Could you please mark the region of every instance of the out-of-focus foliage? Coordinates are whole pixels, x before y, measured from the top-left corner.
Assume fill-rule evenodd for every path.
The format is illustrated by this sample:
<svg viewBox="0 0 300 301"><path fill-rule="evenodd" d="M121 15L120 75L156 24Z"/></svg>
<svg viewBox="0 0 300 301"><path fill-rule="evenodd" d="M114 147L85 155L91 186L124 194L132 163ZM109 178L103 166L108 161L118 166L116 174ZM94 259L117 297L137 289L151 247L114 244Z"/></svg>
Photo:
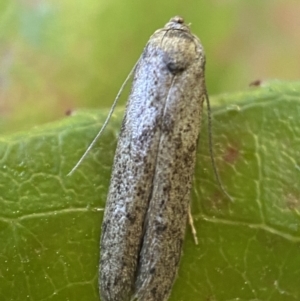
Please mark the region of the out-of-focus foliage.
<svg viewBox="0 0 300 301"><path fill-rule="evenodd" d="M82 107L103 107L111 104L119 88L141 53L151 34L157 29L162 27L173 15L182 15L191 26L193 33L200 37L207 54L207 70L206 74L208 89L210 94L244 89L254 79L278 78L285 79L299 78L300 62L300 41L298 37L300 25L300 3L292 0L255 0L251 1L229 0L202 0L194 1L166 0L140 1L106 0L66 1L56 0L1 0L0 6L0 133L22 129L29 129L34 125L62 117L66 110Z"/></svg>

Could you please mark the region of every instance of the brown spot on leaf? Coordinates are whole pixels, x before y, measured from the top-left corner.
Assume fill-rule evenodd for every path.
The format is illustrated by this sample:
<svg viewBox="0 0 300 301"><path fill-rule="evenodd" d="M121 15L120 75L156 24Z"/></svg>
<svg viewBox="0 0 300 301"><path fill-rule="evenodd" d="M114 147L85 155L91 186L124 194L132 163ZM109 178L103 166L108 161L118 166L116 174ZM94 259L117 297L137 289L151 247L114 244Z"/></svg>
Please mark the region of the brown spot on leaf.
<svg viewBox="0 0 300 301"><path fill-rule="evenodd" d="M232 164L236 162L239 156L239 152L237 148L232 147L228 147L224 155L224 160L229 163Z"/></svg>
<svg viewBox="0 0 300 301"><path fill-rule="evenodd" d="M65 112L66 117L67 116L71 116L73 112L73 110L71 109L67 109Z"/></svg>
<svg viewBox="0 0 300 301"><path fill-rule="evenodd" d="M257 87L261 86L262 81L260 79L256 79L258 80L253 81L248 85L251 87Z"/></svg>

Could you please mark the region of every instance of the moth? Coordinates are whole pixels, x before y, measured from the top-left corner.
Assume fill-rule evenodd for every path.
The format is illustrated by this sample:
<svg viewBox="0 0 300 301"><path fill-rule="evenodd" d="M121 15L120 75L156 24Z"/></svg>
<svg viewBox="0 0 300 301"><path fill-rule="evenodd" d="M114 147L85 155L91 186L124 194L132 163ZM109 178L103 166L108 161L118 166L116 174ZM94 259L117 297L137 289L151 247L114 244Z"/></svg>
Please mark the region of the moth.
<svg viewBox="0 0 300 301"><path fill-rule="evenodd" d="M156 31L150 38L135 68L132 86L117 146L103 221L100 248L99 287L102 301L125 301L129 300L150 301L163 301L168 299L178 271L189 210L191 188L195 167L197 143L199 135L203 102L207 97L205 82L205 55L200 40L193 34L182 18L177 16L172 18L163 28Z"/></svg>

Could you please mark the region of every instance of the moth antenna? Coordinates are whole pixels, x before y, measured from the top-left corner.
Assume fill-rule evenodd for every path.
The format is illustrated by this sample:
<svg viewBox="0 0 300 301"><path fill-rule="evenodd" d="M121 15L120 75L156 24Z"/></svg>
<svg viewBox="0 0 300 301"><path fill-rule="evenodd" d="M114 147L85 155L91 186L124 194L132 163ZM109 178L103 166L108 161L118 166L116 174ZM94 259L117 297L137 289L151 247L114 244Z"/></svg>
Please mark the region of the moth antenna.
<svg viewBox="0 0 300 301"><path fill-rule="evenodd" d="M101 135L106 127L111 117L119 99L121 94L138 64L140 60L141 59L139 59L134 66L130 72L127 76L120 89L113 103L106 119L104 123L101 128L97 134L84 153L75 165L67 175L68 176L70 176L75 171L85 158L98 139Z"/></svg>
<svg viewBox="0 0 300 301"><path fill-rule="evenodd" d="M205 97L207 106L208 118L208 131L209 149L210 155L214 173L219 186L222 191L228 198L231 202L234 202L232 197L228 194L223 185L220 178L216 165L214 157L213 145L212 130L212 124L211 109L209 99L207 92L206 90L205 92Z"/></svg>

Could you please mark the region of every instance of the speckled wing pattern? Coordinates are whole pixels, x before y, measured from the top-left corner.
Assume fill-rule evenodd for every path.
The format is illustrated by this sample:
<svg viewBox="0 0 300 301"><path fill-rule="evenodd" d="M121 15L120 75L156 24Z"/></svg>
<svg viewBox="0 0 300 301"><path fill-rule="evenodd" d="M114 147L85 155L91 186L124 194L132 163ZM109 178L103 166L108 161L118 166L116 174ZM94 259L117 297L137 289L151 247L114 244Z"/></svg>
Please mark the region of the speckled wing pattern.
<svg viewBox="0 0 300 301"><path fill-rule="evenodd" d="M109 191L102 225L101 250L99 281L101 301L125 301L129 300L152 301L162 301L168 298L177 273L185 231L189 205L191 185L194 172L197 142L200 128L202 105L206 93L204 75L205 58L202 46L198 38L191 34L190 30L181 17L174 17L161 29L154 33L147 44L135 70L133 82L117 146Z"/></svg>

